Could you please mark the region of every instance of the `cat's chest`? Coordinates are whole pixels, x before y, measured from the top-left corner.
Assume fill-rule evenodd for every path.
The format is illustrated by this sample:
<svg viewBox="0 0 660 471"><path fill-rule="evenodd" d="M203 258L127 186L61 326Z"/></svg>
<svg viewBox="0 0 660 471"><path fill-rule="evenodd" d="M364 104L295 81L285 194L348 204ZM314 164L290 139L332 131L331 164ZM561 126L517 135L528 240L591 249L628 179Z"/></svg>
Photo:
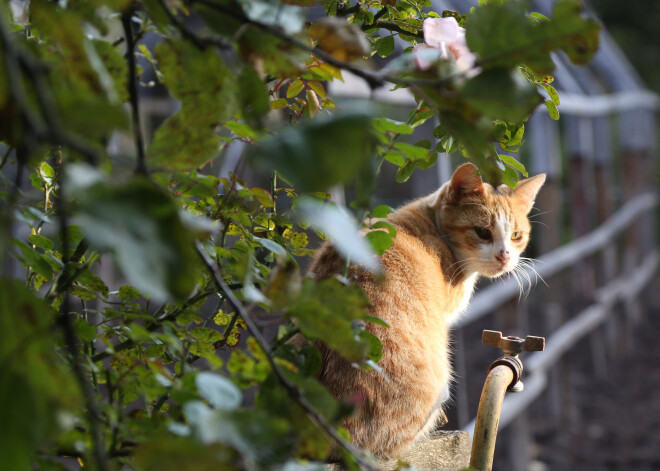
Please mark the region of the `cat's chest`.
<svg viewBox="0 0 660 471"><path fill-rule="evenodd" d="M467 309L474 290L475 283L478 276L477 273L474 273L467 277L460 288L461 289L454 288L456 291L452 315L450 322L457 316L465 312Z"/></svg>
<svg viewBox="0 0 660 471"><path fill-rule="evenodd" d="M468 276L459 283L447 283L446 279L436 278L437 282L433 289L434 295L429 306L430 310L435 312L442 313L445 320L451 323L461 314L467 309L474 290L474 286L478 275L475 273Z"/></svg>

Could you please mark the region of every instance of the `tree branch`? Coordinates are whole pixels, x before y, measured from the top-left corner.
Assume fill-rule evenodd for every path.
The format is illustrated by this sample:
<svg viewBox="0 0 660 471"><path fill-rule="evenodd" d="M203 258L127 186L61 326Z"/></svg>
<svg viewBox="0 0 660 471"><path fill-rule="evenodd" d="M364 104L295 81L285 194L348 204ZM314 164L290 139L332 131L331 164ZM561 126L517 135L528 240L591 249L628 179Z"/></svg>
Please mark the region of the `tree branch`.
<svg viewBox="0 0 660 471"><path fill-rule="evenodd" d="M350 72L364 79L368 83L371 88L377 88L386 84L387 82L381 75L358 67L348 62L339 60L317 47L313 47L296 38L290 36L285 33L276 27L253 20L243 14L221 4L208 0L190 0L191 3L199 3L219 11L243 22L257 27L271 35L283 40L296 47L316 55L324 61L334 66Z"/></svg>
<svg viewBox="0 0 660 471"><path fill-rule="evenodd" d="M135 50L135 41L132 28L131 20L133 12L131 8L122 15L122 23L127 44L128 68L128 86L132 113L133 133L137 155L136 172L143 175L148 175L145 159L145 154L143 138L140 121L139 106L139 98L137 86Z"/></svg>
<svg viewBox="0 0 660 471"><path fill-rule="evenodd" d="M109 471L109 467L101 428L102 414L96 401L95 394L90 385L86 374L82 366L83 361L77 346L77 339L74 332L73 322L69 313L69 298L65 295L60 311L60 325L62 329L67 349L71 357L72 369L84 399L91 433L93 455L98 471ZM64 207L64 190L61 186L58 202L59 216L59 230L61 234L63 261L66 268L69 262L65 257L68 252L67 223L67 216Z"/></svg>
<svg viewBox="0 0 660 471"><path fill-rule="evenodd" d="M373 72L357 66L351 63L337 59L330 54L317 47L313 47L298 39L288 35L276 27L253 20L241 13L211 0L188 0L192 3L202 4L248 24L252 25L300 49L315 55L327 63L343 70L350 72L366 81L372 90L390 84L426 87L437 89L442 89L460 79L466 78L473 70L468 70L456 73L441 79L414 79L397 77L391 74L387 75L379 72ZM405 34L414 35L413 33L405 32ZM384 22L387 26L389 23Z"/></svg>
<svg viewBox="0 0 660 471"><path fill-rule="evenodd" d="M189 30L167 6L165 0L159 0L159 3L166 13L170 20L184 38L190 40L194 45L200 49L204 49L209 46L221 49L231 49L232 47L231 43L221 38L200 36Z"/></svg>
<svg viewBox="0 0 660 471"><path fill-rule="evenodd" d="M204 298L216 293L216 291L204 291L197 294L184 302L182 306L176 308L167 314L151 322L144 327L147 331L154 331L164 322L173 320L185 309L191 305ZM91 357L91 362L96 362L107 358L118 352L129 349L137 345L137 344L134 340L128 339L116 345L112 348L112 353L107 350L96 354Z"/></svg>
<svg viewBox="0 0 660 471"><path fill-rule="evenodd" d="M393 22L387 21L373 21L375 22L367 25L363 24L360 28L364 31L372 29L385 29L389 31L394 32L408 36L416 37L420 39L424 39L423 32L419 30L416 32L411 32L403 28L397 24Z"/></svg>
<svg viewBox="0 0 660 471"><path fill-rule="evenodd" d="M353 455L358 464L362 469L377 470L377 466L365 457L363 452L345 440L329 422L314 407L305 397L302 391L285 377L279 366L275 361L269 344L264 337L248 312L219 274L213 263L204 253L199 243L196 250L211 276L218 289L231 304L244 321L250 333L257 341L260 347L266 355L272 371L280 383L294 400L300 405L314 424L346 451Z"/></svg>

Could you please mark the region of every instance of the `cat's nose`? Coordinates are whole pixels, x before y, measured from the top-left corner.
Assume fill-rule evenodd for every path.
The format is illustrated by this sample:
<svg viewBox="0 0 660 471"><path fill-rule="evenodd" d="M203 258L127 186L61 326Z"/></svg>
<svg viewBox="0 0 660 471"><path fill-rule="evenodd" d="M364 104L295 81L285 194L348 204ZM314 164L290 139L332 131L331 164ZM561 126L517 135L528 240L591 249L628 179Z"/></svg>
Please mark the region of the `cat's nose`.
<svg viewBox="0 0 660 471"><path fill-rule="evenodd" d="M502 249L495 256L498 261L503 264L503 265L507 263L510 259L509 251Z"/></svg>

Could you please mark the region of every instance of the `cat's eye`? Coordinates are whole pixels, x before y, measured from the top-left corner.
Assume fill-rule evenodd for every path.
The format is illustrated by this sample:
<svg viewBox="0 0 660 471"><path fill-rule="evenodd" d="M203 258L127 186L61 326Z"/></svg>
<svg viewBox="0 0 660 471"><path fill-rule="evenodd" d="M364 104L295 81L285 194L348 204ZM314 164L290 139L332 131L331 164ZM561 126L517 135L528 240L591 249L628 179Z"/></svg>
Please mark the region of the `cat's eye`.
<svg viewBox="0 0 660 471"><path fill-rule="evenodd" d="M489 229L480 227L475 227L474 229L477 236L484 240L490 240L491 238L491 233Z"/></svg>
<svg viewBox="0 0 660 471"><path fill-rule="evenodd" d="M522 232L518 231L516 231L512 233L511 238L512 241L519 241L521 240L523 236Z"/></svg>

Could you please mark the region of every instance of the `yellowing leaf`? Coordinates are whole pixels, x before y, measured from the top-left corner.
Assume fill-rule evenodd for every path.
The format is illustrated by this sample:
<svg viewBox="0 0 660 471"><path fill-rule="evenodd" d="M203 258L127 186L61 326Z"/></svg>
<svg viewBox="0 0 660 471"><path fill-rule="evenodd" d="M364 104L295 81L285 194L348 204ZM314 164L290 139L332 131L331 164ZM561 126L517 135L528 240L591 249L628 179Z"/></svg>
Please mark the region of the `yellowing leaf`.
<svg viewBox="0 0 660 471"><path fill-rule="evenodd" d="M328 53L338 60L345 61L352 61L369 56L370 52L370 48L368 40L364 34L356 25L350 24L342 18L336 17L325 17L312 24L309 31L311 37L317 41L317 47Z"/></svg>

